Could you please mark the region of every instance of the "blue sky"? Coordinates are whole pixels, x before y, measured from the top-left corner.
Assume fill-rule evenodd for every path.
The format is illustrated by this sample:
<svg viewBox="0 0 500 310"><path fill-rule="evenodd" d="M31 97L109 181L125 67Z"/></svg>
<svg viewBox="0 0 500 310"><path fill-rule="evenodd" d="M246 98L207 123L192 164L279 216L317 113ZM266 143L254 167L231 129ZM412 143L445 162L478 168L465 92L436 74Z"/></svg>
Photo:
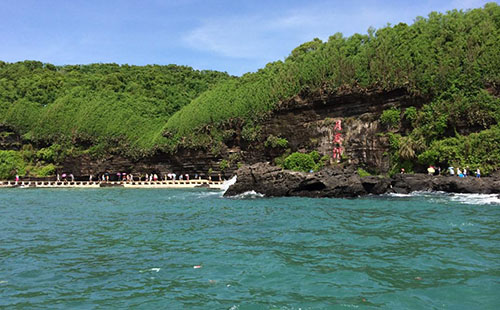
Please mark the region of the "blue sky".
<svg viewBox="0 0 500 310"><path fill-rule="evenodd" d="M365 33L369 26L378 28L390 23L412 23L416 16L427 16L430 11L444 12L451 9L464 9L480 7L489 1L477 0L367 1L257 0L180 0L174 1L164 0L2 0L0 4L0 60L11 62L29 59L61 65L68 64L113 63L138 65L153 64L173 64L187 65L197 69L213 69L238 75L259 69L269 62L283 59L297 46L316 37L325 40L334 33L340 32L347 36L357 33Z"/></svg>

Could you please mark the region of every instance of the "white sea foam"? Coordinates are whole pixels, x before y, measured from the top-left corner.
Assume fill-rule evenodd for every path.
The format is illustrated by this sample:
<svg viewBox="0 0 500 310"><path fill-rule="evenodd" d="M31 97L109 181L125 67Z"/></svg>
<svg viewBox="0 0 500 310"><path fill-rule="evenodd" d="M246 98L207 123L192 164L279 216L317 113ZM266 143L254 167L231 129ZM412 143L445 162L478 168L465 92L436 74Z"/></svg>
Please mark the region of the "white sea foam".
<svg viewBox="0 0 500 310"><path fill-rule="evenodd" d="M446 200L466 204L483 205L496 204L500 204L500 195L496 194L473 194L451 193L440 191L417 191L407 194L401 194L393 193L387 194L387 196L400 198L403 197L407 198L410 197L424 197L432 199L436 199L436 198L440 201Z"/></svg>
<svg viewBox="0 0 500 310"><path fill-rule="evenodd" d="M412 195L410 194L394 193L388 193L387 196L394 197L412 197Z"/></svg>
<svg viewBox="0 0 500 310"><path fill-rule="evenodd" d="M223 193L225 193L231 185L235 184L237 180L237 175L233 176L230 180L225 181L223 184Z"/></svg>
<svg viewBox="0 0 500 310"><path fill-rule="evenodd" d="M196 192L196 196L201 199L205 199L209 197L222 196L222 192L220 191L201 191L197 193Z"/></svg>
<svg viewBox="0 0 500 310"><path fill-rule="evenodd" d="M160 268L151 268L150 270L156 272L158 272L162 269Z"/></svg>
<svg viewBox="0 0 500 310"><path fill-rule="evenodd" d="M495 204L500 204L500 196L497 194L454 194L450 196L450 200L466 204L484 205Z"/></svg>
<svg viewBox="0 0 500 310"><path fill-rule="evenodd" d="M248 191L231 197L231 198L242 199L252 199L265 197L265 195L257 192L253 190L252 191Z"/></svg>

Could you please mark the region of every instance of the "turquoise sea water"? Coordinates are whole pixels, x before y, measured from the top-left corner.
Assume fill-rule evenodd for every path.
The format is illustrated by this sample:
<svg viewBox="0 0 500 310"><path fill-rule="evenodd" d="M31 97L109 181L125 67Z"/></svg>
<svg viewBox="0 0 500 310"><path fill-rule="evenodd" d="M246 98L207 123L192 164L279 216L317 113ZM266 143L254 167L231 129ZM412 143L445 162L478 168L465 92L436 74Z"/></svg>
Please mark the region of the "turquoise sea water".
<svg viewBox="0 0 500 310"><path fill-rule="evenodd" d="M0 309L310 309L500 309L500 201L494 196L426 194L397 197L379 197L352 199L265 198L224 199L220 193L202 190L104 189L0 189Z"/></svg>

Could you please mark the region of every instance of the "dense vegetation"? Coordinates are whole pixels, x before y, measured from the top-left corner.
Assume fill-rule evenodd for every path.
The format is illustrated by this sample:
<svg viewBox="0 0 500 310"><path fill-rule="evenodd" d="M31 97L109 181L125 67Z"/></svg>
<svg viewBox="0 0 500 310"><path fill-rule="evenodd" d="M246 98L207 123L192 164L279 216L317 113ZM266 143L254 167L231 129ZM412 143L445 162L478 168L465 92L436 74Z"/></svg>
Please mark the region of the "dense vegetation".
<svg viewBox="0 0 500 310"><path fill-rule="evenodd" d="M219 82L230 78L227 74L213 71L196 71L188 67L171 65L167 66L134 66L110 64L97 64L59 67L35 61L26 61L12 64L0 62L0 122L10 126L23 135L26 141L42 144L77 142L84 145L92 145L95 152L103 152L117 146L126 154L139 156L151 152L155 147L155 141L165 123L171 115L200 94Z"/></svg>
<svg viewBox="0 0 500 310"><path fill-rule="evenodd" d="M381 121L391 128L388 134L391 147L392 168L390 173L396 173L402 168L409 172L416 170L421 170L430 165L465 167L472 169L480 168L484 172L488 173L500 168L500 99L494 97L485 90L476 90L467 92L453 91L452 93L444 92L434 100L419 110L412 107L407 109L402 113L394 109L387 110L382 113ZM392 132L400 129L404 134Z"/></svg>
<svg viewBox="0 0 500 310"><path fill-rule="evenodd" d="M325 85L333 89L358 86L365 88L375 87L389 90L402 87L416 95L421 95L431 98L445 91L471 92L489 85L500 85L500 7L493 2L483 8L464 12L455 10L445 14L431 13L428 18L417 18L411 26L401 23L393 27L385 27L378 30L370 29L366 35L356 34L347 38L338 33L330 37L327 42L315 39L296 48L285 61L270 63L258 72L245 74L240 79L221 84L197 98L171 117L166 126L166 130L181 136L189 135L194 128L221 123L233 118L258 119L262 114L275 108L279 101L290 97L305 89L313 89Z"/></svg>
<svg viewBox="0 0 500 310"><path fill-rule="evenodd" d="M418 156L420 165L435 164L449 164L453 161L461 165L484 165L488 171L500 168L500 159L476 155L471 159L464 155L455 159L421 154L438 149L438 142L455 137L461 141L469 138L458 135L481 131L497 125L500 118L500 102L494 94L500 86L500 8L496 3L489 3L482 9L476 9L465 12L454 10L444 14L432 12L427 18L418 17L412 25L400 24L375 30L370 28L366 35L356 34L347 38L338 33L330 37L327 42L315 39L296 48L285 60L272 63L255 73L246 74L239 79L224 83L204 93L171 117L165 126L165 130L173 146L183 143L194 145L205 143L208 138L202 135L207 132L211 139L216 140L222 137L217 128L236 119L242 119L249 126L256 124L284 100L308 89L328 88L333 91L354 88L387 90L405 88L411 95L423 97L428 103L419 111L413 107L403 112L396 109L387 110L380 120L386 125L388 130L401 129L400 125L409 125L410 131L398 136L398 149L393 152L393 172L405 165L411 172ZM479 146L482 154L488 154Z"/></svg>
<svg viewBox="0 0 500 310"><path fill-rule="evenodd" d="M381 122L385 124L391 143L392 172L404 166L409 172L418 165L447 164L481 166L490 171L500 168L498 149L500 106L498 95L500 87L500 6L490 2L483 8L464 12L455 10L444 14L432 12L427 18L418 17L412 25L401 23L345 38L339 33L332 35L325 43L317 38L294 49L285 60L271 63L254 73L248 73L239 78L212 71L195 71L188 67L170 66L135 66L108 64L58 67L33 61L10 64L0 61L0 121L23 135L24 141L44 148L63 145L64 152L72 152L68 145L84 146L80 151L98 155L107 152L118 152L138 157L154 153L157 149L174 152L179 146L190 147L217 146L229 135L235 133L230 124L242 124L241 137L248 142L258 140L261 132L260 122L283 101L307 90L326 88L333 92L354 89L394 90L403 88L410 94L424 99L428 103L421 108L391 109L382 114ZM275 137L261 142L271 147L287 148L286 138ZM1 155L16 164L19 158L9 153ZM289 162L300 157L312 163L302 155L294 155Z"/></svg>

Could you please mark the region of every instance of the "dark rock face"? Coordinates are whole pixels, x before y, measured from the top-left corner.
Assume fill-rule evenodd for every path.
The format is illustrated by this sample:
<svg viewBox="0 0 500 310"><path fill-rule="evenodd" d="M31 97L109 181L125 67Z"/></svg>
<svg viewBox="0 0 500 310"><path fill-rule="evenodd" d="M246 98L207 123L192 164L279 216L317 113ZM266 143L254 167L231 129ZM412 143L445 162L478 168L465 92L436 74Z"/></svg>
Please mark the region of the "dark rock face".
<svg viewBox="0 0 500 310"><path fill-rule="evenodd" d="M390 91L383 91L359 89L353 89L343 92L332 92L327 89L322 88L312 92L305 91L291 99L281 102L278 108L263 124L263 139L270 135L279 136L288 140L291 151L310 150L315 149L322 154L331 155L334 145L333 141L336 133L340 132L343 140L342 145L345 154L352 164L362 165L381 172L387 172L389 168L389 158L387 154L389 147L387 138L378 134L386 130L379 123L380 114L386 109L393 107L405 108L411 106L421 106L426 101L422 98L412 96L402 89L397 89ZM241 148L245 159L245 163L250 164L259 162L272 161L275 150L263 149L253 145L253 149ZM342 123L342 130L334 132L334 123L339 119Z"/></svg>
<svg viewBox="0 0 500 310"><path fill-rule="evenodd" d="M117 155L110 155L105 158L98 159L94 159L89 156L71 157L66 158L62 165L60 172L71 173L77 176L85 176L101 174L106 172L113 173L122 172L135 174L135 176L156 173L162 176L168 173L185 174L189 174L192 179L196 173L205 178L207 177L207 170L211 167L218 167L221 159L203 150L181 150L174 154L169 154L159 153L152 157L148 157L136 160ZM217 179L220 172L214 169L211 177ZM230 175L236 169L227 169L226 176Z"/></svg>
<svg viewBox="0 0 500 310"><path fill-rule="evenodd" d="M361 178L350 169L330 169L315 173L307 173L288 171L284 171L280 167L272 166L267 163L260 163L250 166L244 166L237 171L238 178L236 183L229 188L225 195L232 196L253 190L268 196L292 196L315 197L355 197L366 194Z"/></svg>
<svg viewBox="0 0 500 310"><path fill-rule="evenodd" d="M333 148L334 123L337 119L342 121L343 148L352 164L358 164L384 172L389 169L389 158L386 153L388 149L387 138L378 134L384 130L379 123L379 117L382 111L393 106L404 107L423 104L423 99L412 97L403 90L383 91L352 89L348 91L332 93L324 89L312 92L304 92L288 100L281 102L278 109L271 114L262 124L262 131L258 139L252 142L243 140L241 133L242 124L237 122L230 125L228 129L234 130L234 135L221 146L220 153L214 154L209 146L205 149L180 149L174 154L158 153L152 156L135 160L111 153L107 158L96 160L86 156L75 158L67 158L61 166L61 172L82 176L94 175L105 172L124 172L136 174L156 173L161 174L172 172L179 174L200 174L206 176L209 169L213 170L212 177L217 177L219 173L227 178L236 172L237 162L252 164L263 162L270 162L284 152L284 148L264 147L264 141L270 136L286 138L291 152L300 151L317 150L322 154L331 156ZM312 191L324 191L323 185L308 179L293 192L296 195L306 194ZM330 182L338 183L334 192L341 192L342 186L352 188L352 186L342 185L360 181L347 177L343 177L341 172L336 179L330 178ZM230 161L231 156L239 157L223 172L220 168L222 160ZM357 196L357 190L351 194ZM364 185L359 186L360 191ZM380 190L378 186L375 191Z"/></svg>
<svg viewBox="0 0 500 310"><path fill-rule="evenodd" d="M348 167L343 167L328 168L316 173L307 173L287 171L267 163L260 163L249 166L244 166L237 171L237 182L228 189L224 196L232 196L253 190L267 196L340 197L355 197L372 194L377 195L388 193L408 193L416 191L441 191L459 193L483 193L487 194L500 193L500 179L491 177L478 179L472 177L462 178L447 176L432 176L421 174L404 174L396 175L392 178L375 176L359 177L352 166Z"/></svg>

